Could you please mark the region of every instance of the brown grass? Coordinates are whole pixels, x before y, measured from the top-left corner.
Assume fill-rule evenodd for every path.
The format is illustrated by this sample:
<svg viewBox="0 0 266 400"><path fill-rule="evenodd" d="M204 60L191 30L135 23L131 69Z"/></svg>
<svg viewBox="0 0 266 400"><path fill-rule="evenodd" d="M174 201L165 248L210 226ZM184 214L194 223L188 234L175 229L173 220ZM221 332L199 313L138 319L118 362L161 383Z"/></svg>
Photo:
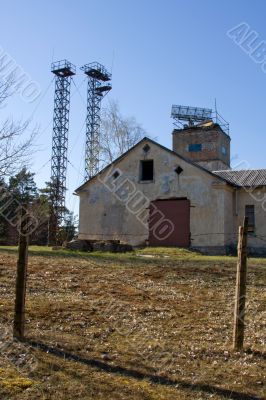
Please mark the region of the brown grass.
<svg viewBox="0 0 266 400"><path fill-rule="evenodd" d="M0 357L0 399L54 399L58 400L85 399L170 399L263 399L265 394L265 330L265 261L251 260L249 263L245 346L245 350L242 354L231 352L234 289L235 279L235 259L203 257L155 249L142 253L155 254L155 258L140 257L136 254L121 255L73 256L48 252L41 255L33 252L29 259L29 273L27 299L27 341L22 348L18 346L13 349L12 357L3 351ZM0 255L0 314L1 330L12 328L16 258L16 254L2 251ZM16 368L15 360L26 350L35 361L36 368Z"/></svg>

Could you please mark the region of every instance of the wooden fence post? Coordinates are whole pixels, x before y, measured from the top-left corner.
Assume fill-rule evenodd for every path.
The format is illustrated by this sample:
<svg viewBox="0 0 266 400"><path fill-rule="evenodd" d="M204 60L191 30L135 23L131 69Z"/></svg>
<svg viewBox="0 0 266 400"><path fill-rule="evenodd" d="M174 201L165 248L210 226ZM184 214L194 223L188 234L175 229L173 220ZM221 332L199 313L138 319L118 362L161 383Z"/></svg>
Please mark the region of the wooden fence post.
<svg viewBox="0 0 266 400"><path fill-rule="evenodd" d="M235 303L234 318L233 343L233 350L239 351L243 349L244 337L244 330L245 326L244 322L245 312L246 288L247 262L247 243L248 223L248 219L249 218L245 217L244 222L244 226L239 226L238 252L237 272L236 281Z"/></svg>
<svg viewBox="0 0 266 400"><path fill-rule="evenodd" d="M27 225L28 221L26 208L22 207L20 228L19 245L19 252L17 264L16 290L14 319L13 334L14 338L21 340L25 339L24 338L25 316L25 309L26 287L27 274L28 256L28 244L29 240L27 232Z"/></svg>

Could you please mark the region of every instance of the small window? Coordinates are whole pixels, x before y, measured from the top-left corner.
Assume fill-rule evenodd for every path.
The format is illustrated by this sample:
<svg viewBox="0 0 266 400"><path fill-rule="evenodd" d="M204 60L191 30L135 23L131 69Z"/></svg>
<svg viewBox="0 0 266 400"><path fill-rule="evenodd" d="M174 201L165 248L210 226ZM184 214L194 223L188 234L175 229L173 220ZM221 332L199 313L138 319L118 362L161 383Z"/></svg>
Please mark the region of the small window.
<svg viewBox="0 0 266 400"><path fill-rule="evenodd" d="M119 177L120 173L117 171L115 171L112 176L113 176L114 179L117 179Z"/></svg>
<svg viewBox="0 0 266 400"><path fill-rule="evenodd" d="M150 147L147 143L143 148L143 151L146 153L148 153L150 149Z"/></svg>
<svg viewBox="0 0 266 400"><path fill-rule="evenodd" d="M222 146L221 151L223 155L226 155L227 154L227 150L225 146Z"/></svg>
<svg viewBox="0 0 266 400"><path fill-rule="evenodd" d="M180 175L183 171L183 168L181 166L177 166L175 169L175 172L178 174L176 175Z"/></svg>
<svg viewBox="0 0 266 400"><path fill-rule="evenodd" d="M140 177L141 181L152 181L153 179L154 171L153 160L144 160L142 161L141 162L141 171Z"/></svg>
<svg viewBox="0 0 266 400"><path fill-rule="evenodd" d="M248 219L248 232L254 232L255 230L255 209L254 205L246 205L245 208L245 215Z"/></svg>
<svg viewBox="0 0 266 400"><path fill-rule="evenodd" d="M191 152L200 152L202 149L202 144L190 144L188 147L188 151Z"/></svg>

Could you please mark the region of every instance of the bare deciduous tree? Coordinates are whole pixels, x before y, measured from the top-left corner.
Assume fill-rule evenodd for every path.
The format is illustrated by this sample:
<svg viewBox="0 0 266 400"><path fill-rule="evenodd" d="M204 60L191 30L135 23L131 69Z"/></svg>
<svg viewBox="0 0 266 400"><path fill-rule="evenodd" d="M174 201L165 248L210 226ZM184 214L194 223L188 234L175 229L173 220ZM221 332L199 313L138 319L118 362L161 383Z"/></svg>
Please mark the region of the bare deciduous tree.
<svg viewBox="0 0 266 400"><path fill-rule="evenodd" d="M32 153L33 141L37 133L37 128L30 129L30 120L22 121L23 120L15 121L11 118L8 118L1 122L0 131L0 176L10 175L16 172L26 165ZM6 80L0 80L0 109L3 108L8 98L14 94L14 86L16 83L15 79L12 75Z"/></svg>
<svg viewBox="0 0 266 400"><path fill-rule="evenodd" d="M114 101L111 101L108 108L105 108L102 113L101 120L101 138L100 143L101 157L101 161L103 165L113 162L114 160L133 146L147 134L134 117L125 118L120 114L118 103Z"/></svg>

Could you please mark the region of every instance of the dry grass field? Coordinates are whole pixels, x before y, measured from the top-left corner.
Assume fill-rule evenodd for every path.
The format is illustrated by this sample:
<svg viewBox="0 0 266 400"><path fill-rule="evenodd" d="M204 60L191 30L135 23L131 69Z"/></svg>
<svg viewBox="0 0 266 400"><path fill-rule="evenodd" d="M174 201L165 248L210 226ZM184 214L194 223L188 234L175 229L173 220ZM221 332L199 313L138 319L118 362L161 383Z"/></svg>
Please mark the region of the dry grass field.
<svg viewBox="0 0 266 400"><path fill-rule="evenodd" d="M131 400L214 399L265 399L266 354L265 349L265 331L266 309L265 293L266 279L266 259L250 259L248 263L248 277L245 352L235 354L231 349L236 259L232 257L207 257L186 251L169 249L148 249L128 254L76 253L39 248L31 248L28 273L26 327L26 342L21 344L11 341L17 253L15 248L0 248L0 399L17 400L34 399L76 400L80 399Z"/></svg>

